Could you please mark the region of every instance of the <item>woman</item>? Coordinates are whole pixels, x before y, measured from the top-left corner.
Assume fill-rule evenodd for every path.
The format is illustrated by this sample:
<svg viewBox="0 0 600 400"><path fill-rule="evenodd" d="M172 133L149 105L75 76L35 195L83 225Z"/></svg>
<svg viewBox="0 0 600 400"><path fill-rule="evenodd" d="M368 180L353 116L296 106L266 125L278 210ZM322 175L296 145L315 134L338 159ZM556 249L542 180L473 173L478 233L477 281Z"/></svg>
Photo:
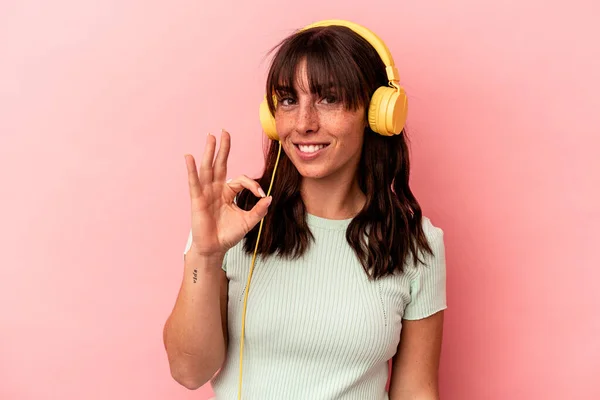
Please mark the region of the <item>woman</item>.
<svg viewBox="0 0 600 400"><path fill-rule="evenodd" d="M256 180L242 176L226 182L230 135L223 130L217 153L215 136L210 135L198 170L193 156L186 155L192 211L192 227L185 253L183 282L173 310L166 323L163 336L173 378L191 390L211 381L217 399L232 399L241 392L246 399L438 399L438 372L444 311L446 304L443 232L422 215L420 207L409 187L409 156L405 133L385 136L374 132L368 120L368 106L376 89L389 83L385 64L373 46L353 29L336 24L302 29L280 43L269 70L266 88L275 98L267 97L268 110L273 114L277 140L269 140L264 176ZM389 394L385 389L391 360ZM246 291L252 266L251 289Z"/></svg>

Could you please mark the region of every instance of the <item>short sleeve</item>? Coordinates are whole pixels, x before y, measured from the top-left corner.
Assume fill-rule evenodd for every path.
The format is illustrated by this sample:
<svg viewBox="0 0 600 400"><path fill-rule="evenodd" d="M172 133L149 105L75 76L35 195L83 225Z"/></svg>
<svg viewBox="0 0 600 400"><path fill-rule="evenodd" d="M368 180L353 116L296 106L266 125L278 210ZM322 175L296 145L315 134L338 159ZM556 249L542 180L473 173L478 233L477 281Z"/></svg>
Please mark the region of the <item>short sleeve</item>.
<svg viewBox="0 0 600 400"><path fill-rule="evenodd" d="M192 233L191 228L188 237L186 246L184 250L184 256L190 250L192 243Z"/></svg>
<svg viewBox="0 0 600 400"><path fill-rule="evenodd" d="M191 228L190 230L187 241L184 251L184 257L190 249L192 244L193 236L192 238L192 233ZM227 256L225 256L223 260L222 268L225 272L226 270L226 264Z"/></svg>
<svg viewBox="0 0 600 400"><path fill-rule="evenodd" d="M417 268L415 276L411 281L410 286L410 301L405 308L404 319L411 320L416 320L425 318L447 308L446 289L446 263L445 256L444 235L442 230L432 225L428 219L425 219L423 223L424 232L430 244L433 254L424 253L423 257L424 263L417 264Z"/></svg>

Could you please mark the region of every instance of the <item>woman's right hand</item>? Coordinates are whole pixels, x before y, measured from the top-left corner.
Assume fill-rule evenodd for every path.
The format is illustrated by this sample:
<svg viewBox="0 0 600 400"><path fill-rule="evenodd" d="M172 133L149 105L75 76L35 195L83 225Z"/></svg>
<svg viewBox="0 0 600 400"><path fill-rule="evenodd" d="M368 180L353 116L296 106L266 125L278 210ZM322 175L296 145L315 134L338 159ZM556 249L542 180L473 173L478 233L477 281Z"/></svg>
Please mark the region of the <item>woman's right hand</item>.
<svg viewBox="0 0 600 400"><path fill-rule="evenodd" d="M222 131L220 146L215 160L216 138L212 135L208 134L205 150L198 170L193 155L185 154L191 203L191 218L192 242L189 251L201 256L222 256L229 249L239 242L267 213L271 198L267 198L257 182L243 175L225 183L227 172L227 161L229 153L231 139L228 132ZM243 210L234 203L234 197L244 188L248 189L258 197L262 197L254 207L248 211Z"/></svg>

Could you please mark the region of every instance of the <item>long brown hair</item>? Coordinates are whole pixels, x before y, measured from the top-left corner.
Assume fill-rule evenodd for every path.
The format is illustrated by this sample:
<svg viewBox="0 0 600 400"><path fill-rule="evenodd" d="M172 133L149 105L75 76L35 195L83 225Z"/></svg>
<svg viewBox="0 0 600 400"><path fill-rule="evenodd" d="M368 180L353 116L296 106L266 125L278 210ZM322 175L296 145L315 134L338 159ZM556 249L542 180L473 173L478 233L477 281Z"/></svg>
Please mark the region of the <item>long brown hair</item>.
<svg viewBox="0 0 600 400"><path fill-rule="evenodd" d="M432 252L421 225L422 211L409 186L410 168L406 132L389 138L378 134L367 127L357 174L359 186L366 196L366 202L363 208L351 221L346 232L346 239L355 252L368 276L375 279L404 270L405 261L411 256L415 264L420 260L419 251ZM333 87L347 108L355 110L362 105L367 111L370 98L377 88L388 83L384 65L374 48L364 39L347 28L339 26L313 28L298 32L285 39L272 50L279 48L271 62L266 85L266 93L277 95L279 88L292 90L298 64L305 59L311 92L320 95L322 90ZM264 222L257 253L263 256L274 254L290 258L300 257L308 248L313 237L306 220L306 210L300 194L301 176L286 154L282 151L271 193L274 197ZM279 143L270 139L265 154L265 168L262 176L257 180L263 188L268 188L276 161ZM237 205L248 211L258 200L251 192L244 190L238 196ZM258 230L258 224L244 238L244 250L251 255L254 251ZM276 107L271 96L267 96L270 110L274 114Z"/></svg>

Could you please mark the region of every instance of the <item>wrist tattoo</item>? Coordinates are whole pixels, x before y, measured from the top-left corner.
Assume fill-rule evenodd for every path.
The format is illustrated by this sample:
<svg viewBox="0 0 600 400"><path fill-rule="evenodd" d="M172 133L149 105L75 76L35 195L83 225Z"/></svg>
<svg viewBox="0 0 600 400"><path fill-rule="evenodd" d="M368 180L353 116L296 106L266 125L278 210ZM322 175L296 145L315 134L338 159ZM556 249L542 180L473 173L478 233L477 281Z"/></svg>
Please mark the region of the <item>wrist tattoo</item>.
<svg viewBox="0 0 600 400"><path fill-rule="evenodd" d="M193 282L196 283L197 281L197 270L196 268L193 272Z"/></svg>

